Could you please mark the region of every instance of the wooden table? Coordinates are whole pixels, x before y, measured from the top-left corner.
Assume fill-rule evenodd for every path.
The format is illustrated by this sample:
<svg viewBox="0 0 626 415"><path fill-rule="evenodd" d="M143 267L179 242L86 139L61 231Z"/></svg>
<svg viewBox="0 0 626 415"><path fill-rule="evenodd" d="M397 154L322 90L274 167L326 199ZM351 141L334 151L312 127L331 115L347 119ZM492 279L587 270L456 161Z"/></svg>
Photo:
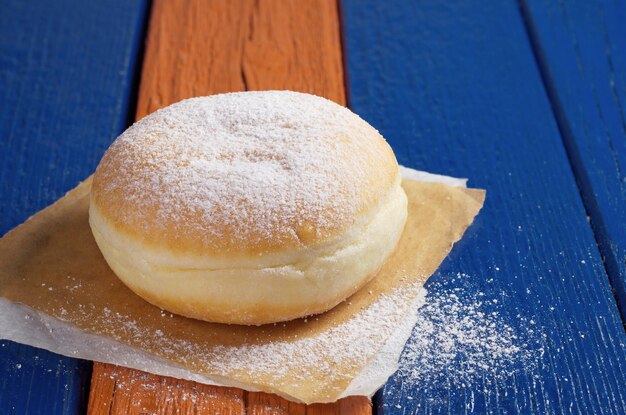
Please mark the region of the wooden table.
<svg viewBox="0 0 626 415"><path fill-rule="evenodd" d="M185 97L240 90L291 89L322 95L349 106L383 133L404 165L443 174L470 177L473 186L489 189L485 209L429 283L464 284L448 277L459 272L472 276L472 287L495 299L511 326L531 319L543 335L541 363L505 379L486 377L468 385L450 380L441 384L408 386L397 375L375 396L373 410L378 413L552 413L625 414L626 407L626 101L626 4L601 0L550 2L537 0L474 2L456 0L443 2L383 1L160 0L42 1L3 1L0 16L0 232L4 233L65 193L92 172L107 146L132 120ZM371 413L373 407L366 398L347 399L331 405L298 406L271 395L198 385L102 364L93 364L0 340L0 414L147 413Z"/></svg>

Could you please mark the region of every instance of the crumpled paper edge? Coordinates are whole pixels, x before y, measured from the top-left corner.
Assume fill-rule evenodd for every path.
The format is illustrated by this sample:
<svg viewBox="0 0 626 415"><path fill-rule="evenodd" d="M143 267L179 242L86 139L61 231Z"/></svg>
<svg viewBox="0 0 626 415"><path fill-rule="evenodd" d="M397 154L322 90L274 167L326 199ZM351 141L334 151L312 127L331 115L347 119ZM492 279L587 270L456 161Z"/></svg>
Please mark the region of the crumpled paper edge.
<svg viewBox="0 0 626 415"><path fill-rule="evenodd" d="M70 357L113 364L165 376L195 381L204 384L220 386L231 386L253 391L259 391L244 384L225 379L208 377L188 370L159 357L129 346L107 337L86 332L81 330L69 323L62 321L24 305L13 303L6 299L0 297L0 325L3 329L1 334L2 338L31 346L45 349L55 353Z"/></svg>
<svg viewBox="0 0 626 415"><path fill-rule="evenodd" d="M205 376L191 371L166 360L106 337L82 331L74 326L26 306L13 303L0 297L0 338L48 350L65 356L113 364L165 376L193 381L204 384L239 388L254 392L259 389L229 379ZM399 357L417 321L417 310L424 304L426 290L422 289L410 307L409 311L378 353L351 382L340 397L355 396L372 396L399 367ZM400 166L400 172L403 178L424 182L435 182L457 187L466 187L467 180L429 173ZM298 402L293 396L282 396L288 399Z"/></svg>
<svg viewBox="0 0 626 415"><path fill-rule="evenodd" d="M426 290L422 288L419 293L418 297L412 302L408 312L391 336L385 342L382 349L374 357L351 382L346 389L340 396L340 398L351 396L367 396L371 398L380 387L385 384L389 377L399 369L399 357L417 322L417 312L419 308L425 304ZM377 385L373 390L371 385Z"/></svg>
<svg viewBox="0 0 626 415"><path fill-rule="evenodd" d="M417 170L400 165L399 167L399 171L402 177L406 179L409 179L420 182L427 182L440 183L448 185L454 187L459 187L466 188L468 179L466 178L457 178L436 174L426 172Z"/></svg>
<svg viewBox="0 0 626 415"><path fill-rule="evenodd" d="M367 396L371 398L380 387L386 383L389 377L399 369L399 358L404 346L408 340L417 321L417 311L425 302L426 289L422 289L420 294L411 306L408 313L403 319L394 332L387 340L383 347L352 381L340 396L341 398L349 396ZM458 178L430 173L413 169L400 165L399 170L402 178L423 182L429 182L440 183L455 187L466 188L468 179L464 178ZM371 385L376 385L375 389Z"/></svg>

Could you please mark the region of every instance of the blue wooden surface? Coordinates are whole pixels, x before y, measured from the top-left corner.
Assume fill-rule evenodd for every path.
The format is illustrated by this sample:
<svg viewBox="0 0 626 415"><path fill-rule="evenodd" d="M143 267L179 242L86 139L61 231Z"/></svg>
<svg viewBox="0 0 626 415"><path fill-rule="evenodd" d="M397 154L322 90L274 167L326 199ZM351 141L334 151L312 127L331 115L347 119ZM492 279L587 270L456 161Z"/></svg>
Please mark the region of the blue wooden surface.
<svg viewBox="0 0 626 415"><path fill-rule="evenodd" d="M91 173L108 145L126 127L130 95L147 8L146 0L117 0L97 1L65 0L52 2L38 1L1 1L0 9L0 235L5 233L37 211L53 202ZM40 413L45 414L63 413L72 414L84 406L91 363L0 340L0 414Z"/></svg>
<svg viewBox="0 0 626 415"><path fill-rule="evenodd" d="M434 295L437 290L459 288L471 297L472 290L483 292L486 299L498 299L498 306L485 302L484 310L497 312L506 323L521 332L533 327L537 350L544 349L534 365L520 365L512 376L499 377L485 369L484 376L469 384L444 374L443 381L416 384L396 374L376 397L379 413L549 413L626 414L626 337L601 257L594 238L524 24L519 5L514 1L474 2L390 2L345 0L343 4L351 107L380 130L392 145L401 163L428 171L471 178L471 185L488 189L486 205L471 229L427 285ZM451 278L459 272L467 273L467 278Z"/></svg>
<svg viewBox="0 0 626 415"><path fill-rule="evenodd" d="M32 348L8 341L0 340L0 414L73 414L80 413L86 407L91 367L91 363L58 355L44 350Z"/></svg>
<svg viewBox="0 0 626 415"><path fill-rule="evenodd" d="M529 0L522 3L529 31L534 44L540 66L575 174L610 277L618 298L623 319L626 319L626 3L606 0L579 0L563 2Z"/></svg>
<svg viewBox="0 0 626 415"><path fill-rule="evenodd" d="M478 290L499 301L498 311L512 327L527 329L527 321L535 321L544 355L535 367L521 367L514 377L494 380L488 377L473 385L462 385L451 378L442 383L415 385L396 375L377 398L380 413L626 413L626 340L608 282L609 275L624 305L624 194L625 126L623 113L626 81L624 4L604 2L546 3L525 0L521 11L515 2L493 2L476 7L460 1L437 4L346 0L344 5L352 108L386 135L403 164L440 173L471 177L473 185L489 189L486 209L429 285L430 291L458 287L467 291ZM92 171L105 148L126 124L130 89L146 7L145 1L76 2L2 2L0 17L0 228L2 234L57 198ZM90 364L0 340L0 413L74 413L83 405ZM585 219L589 213L601 253ZM450 278L459 271L469 274L469 278ZM606 255L606 271L599 254Z"/></svg>

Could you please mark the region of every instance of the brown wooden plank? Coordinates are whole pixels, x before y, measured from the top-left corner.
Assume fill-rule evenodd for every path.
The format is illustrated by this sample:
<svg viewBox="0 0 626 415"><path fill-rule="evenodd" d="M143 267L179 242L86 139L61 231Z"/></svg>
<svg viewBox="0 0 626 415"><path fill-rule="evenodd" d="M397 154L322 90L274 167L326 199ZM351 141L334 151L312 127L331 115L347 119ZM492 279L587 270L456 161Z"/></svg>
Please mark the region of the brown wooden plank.
<svg viewBox="0 0 626 415"><path fill-rule="evenodd" d="M245 414L245 392L239 389L210 386L183 380L163 377L148 373L107 364L98 363L94 365L90 395L88 413L93 415L106 414L126 414L130 415L151 414L189 414L193 413L210 414L218 413L227 414Z"/></svg>
<svg viewBox="0 0 626 415"><path fill-rule="evenodd" d="M155 0L152 11L138 101L137 114L138 119L160 108L185 98L225 92L248 90L288 89L317 94L345 105L346 98L342 60L337 0L301 1L244 0L240 1ZM293 403L271 394L245 392L239 389L213 387L149 374L131 369L95 363L89 402L89 414L136 414L145 413L168 414L214 413L283 414L372 414L371 401L362 397L344 399L334 404L312 405L308 406Z"/></svg>
<svg viewBox="0 0 626 415"><path fill-rule="evenodd" d="M247 415L274 415L278 414L301 415L321 415L340 414L371 415L372 412L370 400L364 397L351 397L342 399L336 403L330 404L319 404L307 405L290 402L275 395L255 392L248 392L246 410Z"/></svg>
<svg viewBox="0 0 626 415"><path fill-rule="evenodd" d="M332 404L315 404L307 406L307 415L320 415L341 414L364 415L372 415L372 405L370 400L365 397L349 397Z"/></svg>
<svg viewBox="0 0 626 415"><path fill-rule="evenodd" d="M302 415L307 415L307 405L290 402L275 395L256 392L247 392L247 403L246 407L248 415L270 415L279 414Z"/></svg>
<svg viewBox="0 0 626 415"><path fill-rule="evenodd" d="M227 92L249 90L288 89L317 94L345 105L345 94L337 4L335 0L295 1L248 0L244 1L209 1L157 0L154 4L150 25L138 103L137 119L157 109L185 98Z"/></svg>

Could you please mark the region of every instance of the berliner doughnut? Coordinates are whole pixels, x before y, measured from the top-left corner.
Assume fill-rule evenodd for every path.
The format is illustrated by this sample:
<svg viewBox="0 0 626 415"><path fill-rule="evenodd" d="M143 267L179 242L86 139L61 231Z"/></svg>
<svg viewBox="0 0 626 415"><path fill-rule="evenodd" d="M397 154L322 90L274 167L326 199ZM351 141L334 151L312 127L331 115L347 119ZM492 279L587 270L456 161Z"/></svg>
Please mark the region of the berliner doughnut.
<svg viewBox="0 0 626 415"><path fill-rule="evenodd" d="M174 313L212 322L239 324L259 324L283 321L327 311L358 290L376 274L399 240L407 215L407 198L401 186L398 165L391 148L376 130L349 110L321 97L288 91L267 91L224 94L183 100L141 119L117 138L104 155L94 175L90 201L89 221L96 241L111 269L127 286L150 303Z"/></svg>

